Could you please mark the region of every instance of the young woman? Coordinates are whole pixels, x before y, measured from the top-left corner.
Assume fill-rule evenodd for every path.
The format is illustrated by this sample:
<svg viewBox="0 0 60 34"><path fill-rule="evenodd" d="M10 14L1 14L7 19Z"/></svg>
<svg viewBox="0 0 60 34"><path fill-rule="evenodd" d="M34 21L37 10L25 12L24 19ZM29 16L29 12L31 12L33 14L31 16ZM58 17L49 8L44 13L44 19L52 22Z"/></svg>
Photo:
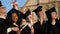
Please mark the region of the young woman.
<svg viewBox="0 0 60 34"><path fill-rule="evenodd" d="M21 19L21 13L17 10L13 8L14 9L11 9L7 14L8 27L7 25L8 29L10 26L12 30L7 34L18 34L16 33L20 34L20 31L17 31L20 29Z"/></svg>
<svg viewBox="0 0 60 34"><path fill-rule="evenodd" d="M36 14L38 18L38 21L33 25L34 27L34 34L44 34L45 29L45 25L44 16L44 12L42 10L42 6L38 6L40 7L37 7L34 11Z"/></svg>
<svg viewBox="0 0 60 34"><path fill-rule="evenodd" d="M23 18L26 19L26 24L22 27L22 31L21 34L33 34L34 32L34 31L33 27L31 23L32 22L31 19L32 21L31 16L32 18L31 11L30 10L26 10L28 11L24 14Z"/></svg>
<svg viewBox="0 0 60 34"><path fill-rule="evenodd" d="M46 11L46 13L48 20L46 26L47 26L46 29L46 34L60 34L60 27L59 20L57 18L57 13L55 7L52 8Z"/></svg>

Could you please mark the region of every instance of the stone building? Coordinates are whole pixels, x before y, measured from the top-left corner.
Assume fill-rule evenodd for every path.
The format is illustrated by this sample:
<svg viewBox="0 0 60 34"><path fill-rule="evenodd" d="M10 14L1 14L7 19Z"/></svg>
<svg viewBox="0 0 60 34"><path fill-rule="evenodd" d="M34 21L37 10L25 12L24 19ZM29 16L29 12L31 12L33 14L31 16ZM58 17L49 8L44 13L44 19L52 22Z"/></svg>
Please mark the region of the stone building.
<svg viewBox="0 0 60 34"><path fill-rule="evenodd" d="M42 8L44 12L48 9L49 9L55 6L58 16L59 18L60 16L60 0L27 0L27 1L23 7L20 7L20 9L22 12L26 11L26 8L30 9L30 11L32 11L37 8L38 4L40 6L43 6L43 8ZM37 19L37 18L34 12L31 12L34 14L35 22ZM44 15L44 18L46 18L46 15Z"/></svg>

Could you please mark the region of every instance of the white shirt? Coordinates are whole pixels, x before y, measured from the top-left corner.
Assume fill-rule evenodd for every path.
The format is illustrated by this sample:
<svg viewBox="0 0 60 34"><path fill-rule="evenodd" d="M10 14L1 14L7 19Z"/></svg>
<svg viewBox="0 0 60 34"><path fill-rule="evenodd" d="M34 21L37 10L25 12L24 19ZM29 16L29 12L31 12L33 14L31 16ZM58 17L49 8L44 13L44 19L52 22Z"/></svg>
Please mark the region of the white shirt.
<svg viewBox="0 0 60 34"><path fill-rule="evenodd" d="M13 23L13 25L18 26L16 23Z"/></svg>
<svg viewBox="0 0 60 34"><path fill-rule="evenodd" d="M6 17L4 16L0 16L0 18L6 19Z"/></svg>

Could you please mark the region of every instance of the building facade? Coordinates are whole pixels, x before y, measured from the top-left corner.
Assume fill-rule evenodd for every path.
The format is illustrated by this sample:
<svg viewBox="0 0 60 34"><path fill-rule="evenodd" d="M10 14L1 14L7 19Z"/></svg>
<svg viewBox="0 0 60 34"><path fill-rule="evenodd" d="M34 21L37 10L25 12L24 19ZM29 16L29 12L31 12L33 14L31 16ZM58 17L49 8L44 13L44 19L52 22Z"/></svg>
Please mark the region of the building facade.
<svg viewBox="0 0 60 34"><path fill-rule="evenodd" d="M38 7L39 6L37 5L42 6L44 7L42 8L45 14L45 12L46 10L51 8L54 7L55 7L59 18L60 18L60 0L27 0L27 1L24 6L19 9L23 11L22 12L26 11L26 7L27 8L31 11L32 11ZM35 22L37 19L37 18L34 12L32 12L34 16ZM44 18L46 18L46 15L44 14Z"/></svg>

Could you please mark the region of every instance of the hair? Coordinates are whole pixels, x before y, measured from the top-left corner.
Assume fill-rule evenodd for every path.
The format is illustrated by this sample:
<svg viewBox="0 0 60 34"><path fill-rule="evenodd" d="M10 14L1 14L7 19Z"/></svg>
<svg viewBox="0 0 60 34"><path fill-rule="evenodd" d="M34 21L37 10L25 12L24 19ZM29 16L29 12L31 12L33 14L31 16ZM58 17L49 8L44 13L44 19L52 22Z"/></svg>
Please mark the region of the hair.
<svg viewBox="0 0 60 34"><path fill-rule="evenodd" d="M52 13L51 11L49 18L48 16L48 21L51 22L52 22L52 18L51 13ZM56 12L55 12L56 14L58 13ZM57 20L56 18L55 20Z"/></svg>
<svg viewBox="0 0 60 34"><path fill-rule="evenodd" d="M13 23L12 16L13 12L11 15L7 15L7 21L11 22L12 23ZM20 25L22 22L21 16L20 18L19 16L16 12L17 17L18 15L18 19L16 23L18 25ZM14 13L15 13L15 12L14 11Z"/></svg>
<svg viewBox="0 0 60 34"><path fill-rule="evenodd" d="M48 20L52 20L51 12L52 13L51 11L49 18L48 16ZM55 12L56 14L58 13L56 12Z"/></svg>
<svg viewBox="0 0 60 34"><path fill-rule="evenodd" d="M40 17L39 18L39 13L38 11L36 15L39 19Z"/></svg>

